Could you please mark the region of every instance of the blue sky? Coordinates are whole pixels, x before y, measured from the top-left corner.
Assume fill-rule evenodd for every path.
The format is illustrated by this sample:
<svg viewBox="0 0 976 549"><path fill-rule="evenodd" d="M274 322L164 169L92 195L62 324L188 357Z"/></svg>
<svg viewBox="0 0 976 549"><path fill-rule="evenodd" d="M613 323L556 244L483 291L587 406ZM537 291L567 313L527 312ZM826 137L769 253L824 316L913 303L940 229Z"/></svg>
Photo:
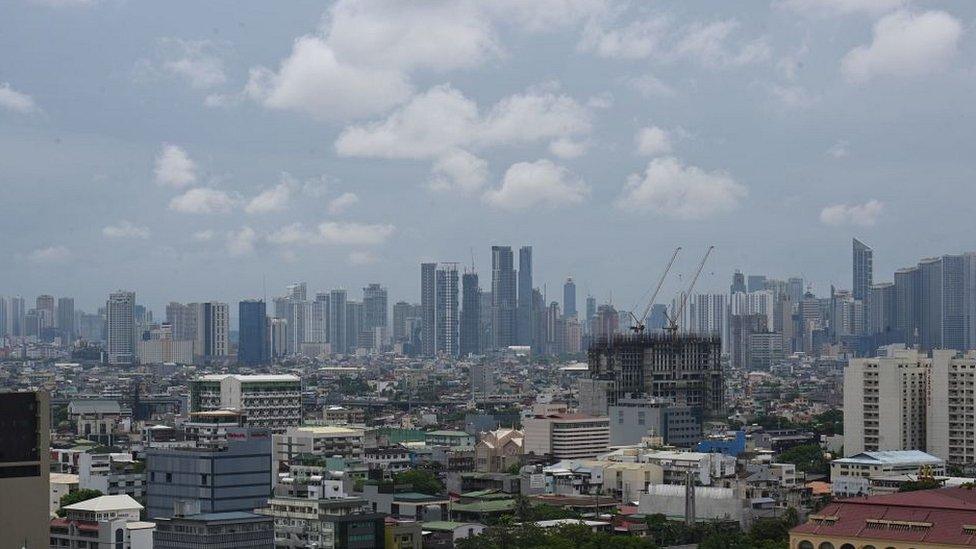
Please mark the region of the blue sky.
<svg viewBox="0 0 976 549"><path fill-rule="evenodd" d="M386 283L393 299L418 299L420 260L475 261L487 287L491 244L534 245L537 284L549 283L551 297L568 274L583 291L628 307L651 283L676 244L686 247L677 269L689 273L709 243L717 246L699 288L726 289L733 269L782 277L802 275L823 292L831 283L849 287L850 237L857 236L875 248L877 280L921 257L972 249L976 88L975 4L961 1L807 0L641 2L554 0L267 2L139 2L116 0L2 0L0 9L0 293L74 295L82 308L93 308L114 287L131 289L156 310L168 300L236 299L278 293L287 282L306 280L312 290Z"/></svg>

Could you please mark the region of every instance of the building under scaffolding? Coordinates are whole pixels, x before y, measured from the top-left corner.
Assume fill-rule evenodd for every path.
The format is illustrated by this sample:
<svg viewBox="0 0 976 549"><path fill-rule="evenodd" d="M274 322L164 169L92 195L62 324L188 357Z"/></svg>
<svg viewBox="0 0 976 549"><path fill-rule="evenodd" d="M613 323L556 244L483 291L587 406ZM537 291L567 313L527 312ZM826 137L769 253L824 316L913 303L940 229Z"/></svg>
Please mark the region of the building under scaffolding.
<svg viewBox="0 0 976 549"><path fill-rule="evenodd" d="M704 418L721 416L724 410L724 394L720 336L670 333L659 334L619 334L594 340L588 351L589 376L595 386L605 387L607 391L607 404L612 405L627 395L671 398L675 405L698 408Z"/></svg>

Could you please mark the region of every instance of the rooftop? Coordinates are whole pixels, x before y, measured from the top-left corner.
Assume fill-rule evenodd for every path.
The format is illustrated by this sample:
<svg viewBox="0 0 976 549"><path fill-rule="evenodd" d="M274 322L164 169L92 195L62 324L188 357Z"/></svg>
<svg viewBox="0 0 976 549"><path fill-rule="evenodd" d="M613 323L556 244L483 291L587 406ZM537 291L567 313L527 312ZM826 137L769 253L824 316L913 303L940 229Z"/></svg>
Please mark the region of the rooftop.
<svg viewBox="0 0 976 549"><path fill-rule="evenodd" d="M67 510L99 512L129 510L136 509L140 510L144 507L130 496L124 495L104 495L77 503L64 507Z"/></svg>
<svg viewBox="0 0 976 549"><path fill-rule="evenodd" d="M199 381L221 381L227 378L235 378L243 382L297 382L301 379L294 375L287 374L273 375L268 374L258 375L222 374L210 374L199 377Z"/></svg>
<svg viewBox="0 0 976 549"><path fill-rule="evenodd" d="M833 463L848 464L867 464L872 465L881 464L896 465L907 464L911 465L920 464L926 464L939 465L944 464L943 460L939 458L918 450L901 450L897 451L887 451L863 452L847 457L834 460Z"/></svg>

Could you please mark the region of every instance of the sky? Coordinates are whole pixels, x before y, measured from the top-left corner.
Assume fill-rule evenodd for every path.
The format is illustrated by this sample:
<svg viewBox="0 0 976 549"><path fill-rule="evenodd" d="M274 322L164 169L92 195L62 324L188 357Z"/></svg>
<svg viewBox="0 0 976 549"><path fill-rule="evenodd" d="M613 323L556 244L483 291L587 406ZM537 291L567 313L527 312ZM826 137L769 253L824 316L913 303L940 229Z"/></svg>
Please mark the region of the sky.
<svg viewBox="0 0 976 549"><path fill-rule="evenodd" d="M424 0L252 1L0 0L0 295L74 295L78 308L93 310L116 288L129 289L160 314L166 301L224 300L280 295L288 283L307 280L310 291L380 282L390 288L390 300L418 301L420 261L453 261L480 271L482 287L490 287L490 245L534 246L535 282L558 300L564 278L573 276L581 293L629 310L655 281L676 245L684 248L659 302L686 286L705 248L715 245L696 290L727 290L733 270L778 277L803 276L818 293L850 285L852 236L874 247L877 282L923 257L972 250L976 191L976 3L967 1L855 0L632 1L600 0Z"/></svg>

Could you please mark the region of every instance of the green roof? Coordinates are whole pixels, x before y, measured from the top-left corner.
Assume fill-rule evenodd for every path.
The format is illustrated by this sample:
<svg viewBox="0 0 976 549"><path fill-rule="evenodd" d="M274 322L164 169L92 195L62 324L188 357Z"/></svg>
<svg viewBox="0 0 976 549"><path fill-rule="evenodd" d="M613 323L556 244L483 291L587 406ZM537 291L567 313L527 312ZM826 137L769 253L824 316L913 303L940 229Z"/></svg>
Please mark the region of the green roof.
<svg viewBox="0 0 976 549"><path fill-rule="evenodd" d="M426 433L426 435L439 436L453 436L474 437L466 432L462 431L440 430L435 431L431 431Z"/></svg>
<svg viewBox="0 0 976 549"><path fill-rule="evenodd" d="M466 504L456 503L451 507L451 512L484 513L497 513L509 511L515 508L516 504L515 499L498 499L494 500L482 500Z"/></svg>
<svg viewBox="0 0 976 549"><path fill-rule="evenodd" d="M483 489L485 490L474 491L466 493L459 495L463 498L480 499L511 499L512 495L493 489Z"/></svg>
<svg viewBox="0 0 976 549"><path fill-rule="evenodd" d="M422 523L422 528L427 530L438 531L452 531L456 528L471 524L478 524L476 523L468 522L446 521L431 521Z"/></svg>
<svg viewBox="0 0 976 549"><path fill-rule="evenodd" d="M414 500L418 501L429 500L443 500L448 499L445 497L425 494L417 492L405 492L394 494L394 500Z"/></svg>

